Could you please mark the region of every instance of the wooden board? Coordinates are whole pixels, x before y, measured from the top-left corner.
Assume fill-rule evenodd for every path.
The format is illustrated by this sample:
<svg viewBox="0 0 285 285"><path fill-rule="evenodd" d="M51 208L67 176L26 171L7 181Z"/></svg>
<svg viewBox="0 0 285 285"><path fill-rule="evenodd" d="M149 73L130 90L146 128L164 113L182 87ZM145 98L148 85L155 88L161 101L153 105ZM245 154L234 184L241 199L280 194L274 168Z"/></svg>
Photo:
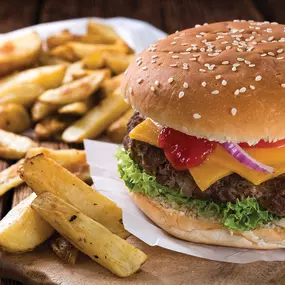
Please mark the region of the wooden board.
<svg viewBox="0 0 285 285"><path fill-rule="evenodd" d="M79 259L78 264L74 266L64 264L52 254L47 245L42 246L33 252L22 255L12 255L2 254L0 261L0 274L5 277L20 280L26 284L39 285L71 285L75 284L80 285L114 285L129 284L136 285L153 284L160 285L158 284L170 285L174 284L209 285L220 285L224 284L239 285L273 284L278 285L284 284L285 262L276 262L264 263L260 262L248 264L233 264L210 261L181 254L155 247L149 247L132 236L129 241L137 246L148 254L149 259L140 272L126 279L117 278L102 267L83 255Z"/></svg>

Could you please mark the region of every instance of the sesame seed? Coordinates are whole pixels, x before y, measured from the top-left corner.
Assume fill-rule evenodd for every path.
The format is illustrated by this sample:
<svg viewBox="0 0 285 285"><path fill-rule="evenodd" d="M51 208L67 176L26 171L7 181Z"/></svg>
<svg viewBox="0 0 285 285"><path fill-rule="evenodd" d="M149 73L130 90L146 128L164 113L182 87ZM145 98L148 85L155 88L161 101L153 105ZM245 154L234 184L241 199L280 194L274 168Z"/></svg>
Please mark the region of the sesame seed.
<svg viewBox="0 0 285 285"><path fill-rule="evenodd" d="M150 88L152 92L155 92L155 87L154 86L150 86L152 87Z"/></svg>
<svg viewBox="0 0 285 285"><path fill-rule="evenodd" d="M187 43L181 43L182 46L187 46L189 44Z"/></svg>
<svg viewBox="0 0 285 285"><path fill-rule="evenodd" d="M138 84L141 84L143 81L142 77L141 79L140 77L137 81Z"/></svg>
<svg viewBox="0 0 285 285"><path fill-rule="evenodd" d="M236 89L234 93L234 95L237 95L235 96L239 95L240 90L238 89Z"/></svg>
<svg viewBox="0 0 285 285"><path fill-rule="evenodd" d="M255 77L255 81L261 81L262 77L262 76L259 75Z"/></svg>
<svg viewBox="0 0 285 285"><path fill-rule="evenodd" d="M200 27L202 26L200 24L196 24L195 27L195 28Z"/></svg>
<svg viewBox="0 0 285 285"><path fill-rule="evenodd" d="M152 55L152 57L153 59L158 58L158 55Z"/></svg>
<svg viewBox="0 0 285 285"><path fill-rule="evenodd" d="M190 47L186 49L186 52L189 52L193 49Z"/></svg>
<svg viewBox="0 0 285 285"><path fill-rule="evenodd" d="M247 60L245 60L245 64L251 64L251 62Z"/></svg>
<svg viewBox="0 0 285 285"><path fill-rule="evenodd" d="M250 85L250 89L255 90L255 86L254 85Z"/></svg>
<svg viewBox="0 0 285 285"><path fill-rule="evenodd" d="M179 36L175 37L172 39L176 40L180 38Z"/></svg>
<svg viewBox="0 0 285 285"><path fill-rule="evenodd" d="M233 66L236 67L240 66L240 64L238 63L234 63Z"/></svg>
<svg viewBox="0 0 285 285"><path fill-rule="evenodd" d="M216 95L219 94L219 90L215 90L210 93Z"/></svg>
<svg viewBox="0 0 285 285"><path fill-rule="evenodd" d="M181 55L186 55L190 54L190 52L180 52Z"/></svg>
<svg viewBox="0 0 285 285"><path fill-rule="evenodd" d="M202 36L203 35L198 35L200 34L196 35L196 38L201 38Z"/></svg>
<svg viewBox="0 0 285 285"><path fill-rule="evenodd" d="M279 49L278 48L277 53L282 53L283 51L283 49Z"/></svg>
<svg viewBox="0 0 285 285"><path fill-rule="evenodd" d="M174 45L177 43L174 41L169 44Z"/></svg>
<svg viewBox="0 0 285 285"><path fill-rule="evenodd" d="M179 93L178 97L181 98L185 96L183 95L185 95L183 91L179 92Z"/></svg>
<svg viewBox="0 0 285 285"><path fill-rule="evenodd" d="M139 67L142 63L142 61L138 61L137 64Z"/></svg>
<svg viewBox="0 0 285 285"><path fill-rule="evenodd" d="M207 83L204 81L200 84L204 87L206 87Z"/></svg>
<svg viewBox="0 0 285 285"><path fill-rule="evenodd" d="M272 36L268 38L268 41L272 41L274 38L274 36Z"/></svg>
<svg viewBox="0 0 285 285"><path fill-rule="evenodd" d="M244 58L237 58L237 60L241 62L244 61Z"/></svg>
<svg viewBox="0 0 285 285"><path fill-rule="evenodd" d="M282 83L281 86L283 88L285 88L285 83Z"/></svg>
<svg viewBox="0 0 285 285"><path fill-rule="evenodd" d="M177 67L177 64L170 64L170 67Z"/></svg>
<svg viewBox="0 0 285 285"><path fill-rule="evenodd" d="M233 66L232 69L232 71L236 71L237 70L236 66Z"/></svg>
<svg viewBox="0 0 285 285"><path fill-rule="evenodd" d="M183 86L186 90L189 86L187 82L184 82L183 85Z"/></svg>
<svg viewBox="0 0 285 285"><path fill-rule="evenodd" d="M220 79L222 76L220 74L218 75L215 76L216 79Z"/></svg>
<svg viewBox="0 0 285 285"><path fill-rule="evenodd" d="M173 55L172 58L177 59L180 57L177 55Z"/></svg>
<svg viewBox="0 0 285 285"><path fill-rule="evenodd" d="M277 57L277 60L281 60L285 58L283 57Z"/></svg>
<svg viewBox="0 0 285 285"><path fill-rule="evenodd" d="M136 60L137 61L141 61L143 59L141 57L137 57Z"/></svg>
<svg viewBox="0 0 285 285"><path fill-rule="evenodd" d="M276 55L272 52L268 52L268 55L274 56Z"/></svg>
<svg viewBox="0 0 285 285"><path fill-rule="evenodd" d="M183 63L183 68L184 70L188 70L189 69L189 65L187 63Z"/></svg>
<svg viewBox="0 0 285 285"><path fill-rule="evenodd" d="M124 73L124 75L127 75L128 71L128 69L126 69Z"/></svg>
<svg viewBox="0 0 285 285"><path fill-rule="evenodd" d="M158 80L155 80L155 84L158 88L160 84Z"/></svg>
<svg viewBox="0 0 285 285"><path fill-rule="evenodd" d="M175 53L172 51L167 52L170 54L171 54Z"/></svg>
<svg viewBox="0 0 285 285"><path fill-rule="evenodd" d="M246 87L242 87L239 91L241 92L239 93L245 93L246 91Z"/></svg>
<svg viewBox="0 0 285 285"><path fill-rule="evenodd" d="M199 69L200 72L206 72L206 70L204 69Z"/></svg>
<svg viewBox="0 0 285 285"><path fill-rule="evenodd" d="M199 57L201 55L199 54L194 54L191 56L195 57Z"/></svg>
<svg viewBox="0 0 285 285"><path fill-rule="evenodd" d="M193 118L196 119L200 119L201 117L201 115L197 113L195 113L194 115L193 113Z"/></svg>
<svg viewBox="0 0 285 285"><path fill-rule="evenodd" d="M141 69L146 70L149 68L145 66Z"/></svg>
<svg viewBox="0 0 285 285"><path fill-rule="evenodd" d="M237 48L238 53L239 52L243 52L243 49L239 48Z"/></svg>
<svg viewBox="0 0 285 285"><path fill-rule="evenodd" d="M196 61L198 59L196 58L191 58L188 60L192 61Z"/></svg>
<svg viewBox="0 0 285 285"><path fill-rule="evenodd" d="M170 84L174 81L173 77L169 77L171 78L168 78L168 83Z"/></svg>
<svg viewBox="0 0 285 285"><path fill-rule="evenodd" d="M133 90L131 86L129 89L130 96L131 95L133 95Z"/></svg>
<svg viewBox="0 0 285 285"><path fill-rule="evenodd" d="M250 64L247 66L251 67L255 67L255 64Z"/></svg>
<svg viewBox="0 0 285 285"><path fill-rule="evenodd" d="M264 53L259 56L263 57L268 56L266 55L268 54Z"/></svg>
<svg viewBox="0 0 285 285"><path fill-rule="evenodd" d="M229 61L223 61L222 64L225 65L229 64Z"/></svg>
<svg viewBox="0 0 285 285"><path fill-rule="evenodd" d="M255 45L258 43L256 41L252 41L252 44Z"/></svg>
<svg viewBox="0 0 285 285"><path fill-rule="evenodd" d="M151 60L151 63L156 63L156 60Z"/></svg>
<svg viewBox="0 0 285 285"><path fill-rule="evenodd" d="M227 81L226 80L222 80L222 85L225 86L227 85Z"/></svg>
<svg viewBox="0 0 285 285"><path fill-rule="evenodd" d="M237 113L237 109L236 108L232 108L231 111L231 113L234 117Z"/></svg>

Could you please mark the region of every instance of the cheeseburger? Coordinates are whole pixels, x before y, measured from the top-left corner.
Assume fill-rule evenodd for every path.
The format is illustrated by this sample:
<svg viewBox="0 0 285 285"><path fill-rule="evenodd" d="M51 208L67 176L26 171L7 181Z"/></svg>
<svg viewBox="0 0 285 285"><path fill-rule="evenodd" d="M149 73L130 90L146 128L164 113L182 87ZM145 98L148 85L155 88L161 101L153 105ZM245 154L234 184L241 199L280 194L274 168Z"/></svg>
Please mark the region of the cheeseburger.
<svg viewBox="0 0 285 285"><path fill-rule="evenodd" d="M248 248L272 249L285 247L285 184L285 26L276 23L247 21L235 21L210 24L198 25L194 28L178 32L158 41L139 54L129 67L123 79L122 88L124 96L136 112L128 124L128 133L124 140L124 149L120 149L117 155L119 172L129 190L131 197L141 210L157 225L172 235L184 240L208 244Z"/></svg>

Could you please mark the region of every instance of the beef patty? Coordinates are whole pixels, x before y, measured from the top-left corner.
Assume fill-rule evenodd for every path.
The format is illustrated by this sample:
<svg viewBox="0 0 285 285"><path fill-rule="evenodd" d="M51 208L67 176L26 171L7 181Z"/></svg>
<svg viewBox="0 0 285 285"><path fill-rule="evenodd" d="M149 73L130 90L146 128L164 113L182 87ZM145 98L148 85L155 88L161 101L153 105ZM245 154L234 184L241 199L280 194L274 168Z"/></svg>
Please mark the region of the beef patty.
<svg viewBox="0 0 285 285"><path fill-rule="evenodd" d="M168 186L178 191L182 190L185 196L189 197L217 202L227 202L229 201L234 203L237 199L242 200L248 197L256 197L261 205L270 212L281 216L285 216L285 174L281 175L273 179L267 181L259 185L255 185L243 178L237 174L232 174L221 179L209 187L206 191L202 192L195 182L189 171L179 171L173 168L165 156L163 150L147 143L135 140L129 138L128 134L133 128L144 120L137 112L131 119L128 124L128 133L124 140L124 148L129 151L133 160L145 170L149 174L156 177L157 183Z"/></svg>

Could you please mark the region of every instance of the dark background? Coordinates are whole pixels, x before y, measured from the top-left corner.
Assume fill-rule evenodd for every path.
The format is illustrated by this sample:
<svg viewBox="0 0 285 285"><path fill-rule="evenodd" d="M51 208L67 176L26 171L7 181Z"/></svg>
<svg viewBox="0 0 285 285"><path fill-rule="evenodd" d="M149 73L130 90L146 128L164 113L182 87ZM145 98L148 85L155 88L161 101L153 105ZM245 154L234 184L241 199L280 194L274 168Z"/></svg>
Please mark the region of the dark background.
<svg viewBox="0 0 285 285"><path fill-rule="evenodd" d="M0 0L0 33L4 33L40 23L83 17L111 17L122 16L144 20L169 33L191 27L197 24L209 23L219 21L241 19L263 21L275 21L281 23L285 23L285 0L178 0L74 0ZM0 218L4 216L9 209L6 205L12 198L11 193L0 199L1 209ZM1 279L0 285L19 285L20 283L11 280ZM283 268L280 262L280 271Z"/></svg>

